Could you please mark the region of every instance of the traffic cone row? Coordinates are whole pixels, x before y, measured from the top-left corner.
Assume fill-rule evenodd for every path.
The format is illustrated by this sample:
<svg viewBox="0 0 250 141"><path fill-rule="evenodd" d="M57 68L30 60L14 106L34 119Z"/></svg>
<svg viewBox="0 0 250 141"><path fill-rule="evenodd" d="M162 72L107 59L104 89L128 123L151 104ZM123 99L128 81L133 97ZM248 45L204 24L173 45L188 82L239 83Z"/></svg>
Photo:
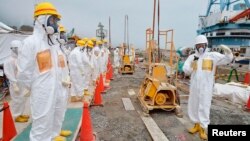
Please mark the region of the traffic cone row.
<svg viewBox="0 0 250 141"><path fill-rule="evenodd" d="M8 103L9 102L4 102L3 105L3 128L2 132L3 138L2 136L2 141L9 141L15 136L16 136L17 133L14 123L11 113Z"/></svg>
<svg viewBox="0 0 250 141"><path fill-rule="evenodd" d="M82 117L82 122L80 134L80 141L95 141L95 136L93 133L92 125L91 120L90 112L88 107L89 107L88 103L84 102ZM95 93L93 103L92 105L95 106L103 106L102 101L102 97L101 93L105 91L105 86L104 88L105 83L104 79L103 74L100 74L99 80L97 81L96 82ZM113 77L113 68L110 59L109 59L107 67L107 71L108 70L105 77L106 79L106 80L110 81Z"/></svg>

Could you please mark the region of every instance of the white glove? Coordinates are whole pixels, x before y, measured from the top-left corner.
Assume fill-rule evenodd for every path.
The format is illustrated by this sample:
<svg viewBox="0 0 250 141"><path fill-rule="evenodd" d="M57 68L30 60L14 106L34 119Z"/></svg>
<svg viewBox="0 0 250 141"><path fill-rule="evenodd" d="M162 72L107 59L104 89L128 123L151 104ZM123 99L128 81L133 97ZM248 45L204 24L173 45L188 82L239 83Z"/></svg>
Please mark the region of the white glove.
<svg viewBox="0 0 250 141"><path fill-rule="evenodd" d="M24 91L24 95L25 97L29 97L31 93L29 92L31 91L25 88Z"/></svg>
<svg viewBox="0 0 250 141"><path fill-rule="evenodd" d="M13 84L14 90L15 92L19 92L20 89L19 88L16 83Z"/></svg>
<svg viewBox="0 0 250 141"><path fill-rule="evenodd" d="M222 49L226 54L231 54L232 52L230 48L228 46L224 45L221 45L219 46L221 50Z"/></svg>
<svg viewBox="0 0 250 141"><path fill-rule="evenodd" d="M70 78L68 75L66 78L62 80L62 82L63 86L68 87L70 87L71 83Z"/></svg>

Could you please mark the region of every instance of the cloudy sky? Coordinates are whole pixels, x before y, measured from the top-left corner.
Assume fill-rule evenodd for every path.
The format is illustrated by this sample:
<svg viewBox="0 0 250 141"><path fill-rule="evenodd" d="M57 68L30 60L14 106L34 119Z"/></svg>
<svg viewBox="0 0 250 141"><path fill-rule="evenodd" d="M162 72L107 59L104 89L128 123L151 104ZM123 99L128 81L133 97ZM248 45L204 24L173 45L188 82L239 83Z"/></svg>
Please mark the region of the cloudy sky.
<svg viewBox="0 0 250 141"><path fill-rule="evenodd" d="M124 17L127 13L129 17L129 23L130 43L134 44L138 48L144 48L145 44L145 30L150 27L152 27L153 5L153 0L46 0L53 3L62 17L61 23L70 31L74 27L76 33L82 37L91 37L95 36L98 23L101 22L104 26L104 28L108 29L109 15L111 18L111 28L112 42L115 46L123 42L124 38ZM160 28L163 30L170 29L174 29L174 39L176 47L185 46L190 46L193 44L198 24L198 15L205 15L208 0L160 0L161 6ZM33 18L34 4L38 1L44 1L42 0L0 0L0 21L9 25L18 27L24 24L29 25L33 25Z"/></svg>

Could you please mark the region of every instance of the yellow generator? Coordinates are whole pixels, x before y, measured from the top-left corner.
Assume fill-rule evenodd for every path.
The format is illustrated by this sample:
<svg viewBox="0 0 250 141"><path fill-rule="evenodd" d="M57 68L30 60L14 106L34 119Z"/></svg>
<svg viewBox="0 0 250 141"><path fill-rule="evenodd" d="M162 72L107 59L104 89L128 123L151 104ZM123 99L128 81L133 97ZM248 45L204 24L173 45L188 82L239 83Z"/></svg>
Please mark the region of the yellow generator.
<svg viewBox="0 0 250 141"><path fill-rule="evenodd" d="M175 110L175 112L178 117L182 117L180 105L180 99L178 94L177 93L177 88L173 85L170 84L167 78L167 76L166 65L162 63L152 63L149 67L149 72L146 76L141 86L139 91L138 98L141 103L142 106L145 113L149 114L149 111L156 109L161 109L169 111Z"/></svg>
<svg viewBox="0 0 250 141"><path fill-rule="evenodd" d="M119 69L119 73L124 74L133 74L135 69L134 62L132 61L130 61L130 56L129 55L125 55L123 56L122 57L122 61Z"/></svg>

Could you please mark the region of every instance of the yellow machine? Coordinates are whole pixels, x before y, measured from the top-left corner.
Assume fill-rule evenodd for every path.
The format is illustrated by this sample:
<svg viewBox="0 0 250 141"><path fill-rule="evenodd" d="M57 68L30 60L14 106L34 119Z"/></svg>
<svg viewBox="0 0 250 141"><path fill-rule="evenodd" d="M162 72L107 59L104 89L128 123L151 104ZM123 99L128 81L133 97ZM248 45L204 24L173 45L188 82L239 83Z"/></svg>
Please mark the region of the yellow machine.
<svg viewBox="0 0 250 141"><path fill-rule="evenodd" d="M169 63L163 61L164 59L157 58L156 53L159 50L156 48L156 44L155 42L151 37L153 33L151 29L147 29L146 34L146 49L148 54L147 63L148 61L147 66L148 68L147 73L142 83L139 91L138 98L143 108L144 112L148 114L151 110L157 109L161 109L169 111L175 110L177 116L182 117L180 105L180 99L178 94L177 93L177 88L174 86L172 81L173 77L176 77L174 72L172 72L174 68L173 61L174 56L173 35L173 30L163 31L166 33L160 35L164 35L167 37L168 33L171 33L171 40L170 42L166 41L166 44L170 44L171 49L170 50L170 54ZM158 62L160 63L155 63Z"/></svg>
<svg viewBox="0 0 250 141"><path fill-rule="evenodd" d="M126 14L125 19L125 27L124 42L121 46L121 64L119 68L119 73L124 74L133 74L135 70L134 58L135 58L134 56L133 49L130 49L129 41L128 30L128 17Z"/></svg>
<svg viewBox="0 0 250 141"><path fill-rule="evenodd" d="M126 54L126 48L127 48L126 44L123 44L122 51L123 49L121 57L121 64L119 69L119 73L124 74L133 74L135 70L135 67L134 60L131 60L131 56L133 55Z"/></svg>

